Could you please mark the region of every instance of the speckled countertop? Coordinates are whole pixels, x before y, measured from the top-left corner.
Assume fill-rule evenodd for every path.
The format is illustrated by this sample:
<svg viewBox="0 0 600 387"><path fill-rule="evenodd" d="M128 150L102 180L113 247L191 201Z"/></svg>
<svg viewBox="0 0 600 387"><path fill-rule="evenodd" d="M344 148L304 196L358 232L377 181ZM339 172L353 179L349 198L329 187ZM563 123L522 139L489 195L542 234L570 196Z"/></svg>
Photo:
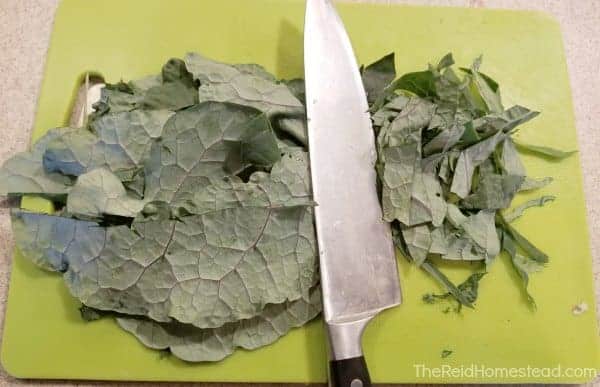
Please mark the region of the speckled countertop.
<svg viewBox="0 0 600 387"><path fill-rule="evenodd" d="M595 0L378 0L387 3L526 9L543 10L553 15L559 22L562 28L574 101L580 153L584 174L584 184L594 266L597 300L600 292L600 233L594 231L600 229L600 196L596 194L600 189L600 133L598 121L600 117L600 1ZM58 0L0 0L0 163L15 153L26 149L30 138L51 30ZM0 211L0 321L4 320L4 310L12 258L13 243L7 211L2 205ZM48 386L61 385L80 386L97 384L19 381L13 378L0 369L0 385L41 385ZM599 381L588 385L600 385Z"/></svg>

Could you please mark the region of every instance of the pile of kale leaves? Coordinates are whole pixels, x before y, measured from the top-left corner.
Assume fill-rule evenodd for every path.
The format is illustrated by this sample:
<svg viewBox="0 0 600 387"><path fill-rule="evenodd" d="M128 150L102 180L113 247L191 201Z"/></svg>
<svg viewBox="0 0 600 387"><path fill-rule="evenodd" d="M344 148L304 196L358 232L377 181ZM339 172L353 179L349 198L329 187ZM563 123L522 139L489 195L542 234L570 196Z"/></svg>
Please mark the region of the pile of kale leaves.
<svg viewBox="0 0 600 387"><path fill-rule="evenodd" d="M556 198L552 196L542 196L524 203L510 212L505 212L518 192L538 189L552 182L551 176L537 179L528 177L517 152L517 147L543 158L562 159L573 153L517 142L511 137L520 125L540 114L518 105L505 109L502 105L498 83L479 71L481 58L476 59L470 68L460 68L458 74L453 68L454 61L451 54L447 54L435 65L429 65L428 70L406 74L395 80L394 55L389 55L364 69L363 78L368 95L379 155L377 169L381 184L381 200L384 218L391 223L396 245L404 255L442 284L448 293L441 295L426 294L423 299L427 303L436 299L452 297L461 305L472 307L477 296L478 282L501 251L506 252L521 280L528 301L535 308L534 298L526 291L530 274L542 270L549 257L509 224L528 208L542 205ZM480 269L457 287L434 265L436 259L478 262Z"/></svg>
<svg viewBox="0 0 600 387"><path fill-rule="evenodd" d="M51 215L13 208L12 219L16 242L23 255L44 269L61 273L72 295L82 303L82 317L92 319L108 314L116 318L120 326L152 349L166 349L185 361L217 361L239 348L252 349L268 344L317 316L321 309L316 246L311 198L305 128L304 87L302 80L281 81L256 64L227 65L190 53L183 59L169 59L159 75L104 86L101 98L83 128L58 128L50 130L27 151L7 160L0 170L0 196L44 196L57 208ZM545 195L503 215L516 192L543 187L552 179L529 179L515 149L520 146L545 157L563 158L569 153L515 143L510 136L517 126L538 115L522 106L503 109L497 83L479 71L479 60L470 68L454 72L450 54L426 71L406 74L395 80L394 55L389 55L362 70L377 139L383 217L392 224L395 242L404 255L439 281L448 294L427 298L452 297L462 305L472 306L482 274L478 272L456 287L436 266L432 257L489 264L504 249L527 287L528 275L540 269L549 259L508 223L525 209L554 199Z"/></svg>

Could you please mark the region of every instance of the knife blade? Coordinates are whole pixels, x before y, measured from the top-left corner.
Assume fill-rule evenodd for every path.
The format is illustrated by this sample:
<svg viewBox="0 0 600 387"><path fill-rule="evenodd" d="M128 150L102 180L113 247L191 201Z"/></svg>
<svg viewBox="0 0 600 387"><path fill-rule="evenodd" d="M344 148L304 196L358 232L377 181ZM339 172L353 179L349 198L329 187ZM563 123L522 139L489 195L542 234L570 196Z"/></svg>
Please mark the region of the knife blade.
<svg viewBox="0 0 600 387"><path fill-rule="evenodd" d="M400 288L394 251L389 225L383 220L377 193L375 164L377 156L365 91L351 44L342 22L330 0L307 0L304 33L304 60L309 149L313 195L316 203L315 218L319 251L324 314L330 349L330 381L333 385L358 387L371 384L361 347L362 332L369 321L382 310L398 305L401 301Z"/></svg>

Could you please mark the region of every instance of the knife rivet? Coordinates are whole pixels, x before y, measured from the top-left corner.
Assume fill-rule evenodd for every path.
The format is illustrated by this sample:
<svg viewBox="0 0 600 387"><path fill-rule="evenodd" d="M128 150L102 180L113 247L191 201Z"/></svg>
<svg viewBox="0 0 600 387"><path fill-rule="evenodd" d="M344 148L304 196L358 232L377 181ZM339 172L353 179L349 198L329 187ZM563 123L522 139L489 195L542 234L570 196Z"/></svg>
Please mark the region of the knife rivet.
<svg viewBox="0 0 600 387"><path fill-rule="evenodd" d="M363 387L363 382L359 379L353 379L350 384L350 387Z"/></svg>

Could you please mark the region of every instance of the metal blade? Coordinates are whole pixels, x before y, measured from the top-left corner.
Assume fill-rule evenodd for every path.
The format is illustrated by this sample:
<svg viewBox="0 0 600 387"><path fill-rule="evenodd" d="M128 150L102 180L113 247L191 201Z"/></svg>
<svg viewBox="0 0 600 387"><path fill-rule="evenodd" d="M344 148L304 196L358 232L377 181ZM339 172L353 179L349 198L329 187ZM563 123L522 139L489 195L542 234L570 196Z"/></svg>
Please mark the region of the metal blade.
<svg viewBox="0 0 600 387"><path fill-rule="evenodd" d="M374 135L369 117L366 96L352 47L341 20L329 0L307 0L304 40L304 56L309 145L314 199L317 203L315 214L318 239L325 319L328 324L341 324L367 318L386 308L397 305L401 302L396 260L389 226L383 219L376 189L376 153Z"/></svg>

